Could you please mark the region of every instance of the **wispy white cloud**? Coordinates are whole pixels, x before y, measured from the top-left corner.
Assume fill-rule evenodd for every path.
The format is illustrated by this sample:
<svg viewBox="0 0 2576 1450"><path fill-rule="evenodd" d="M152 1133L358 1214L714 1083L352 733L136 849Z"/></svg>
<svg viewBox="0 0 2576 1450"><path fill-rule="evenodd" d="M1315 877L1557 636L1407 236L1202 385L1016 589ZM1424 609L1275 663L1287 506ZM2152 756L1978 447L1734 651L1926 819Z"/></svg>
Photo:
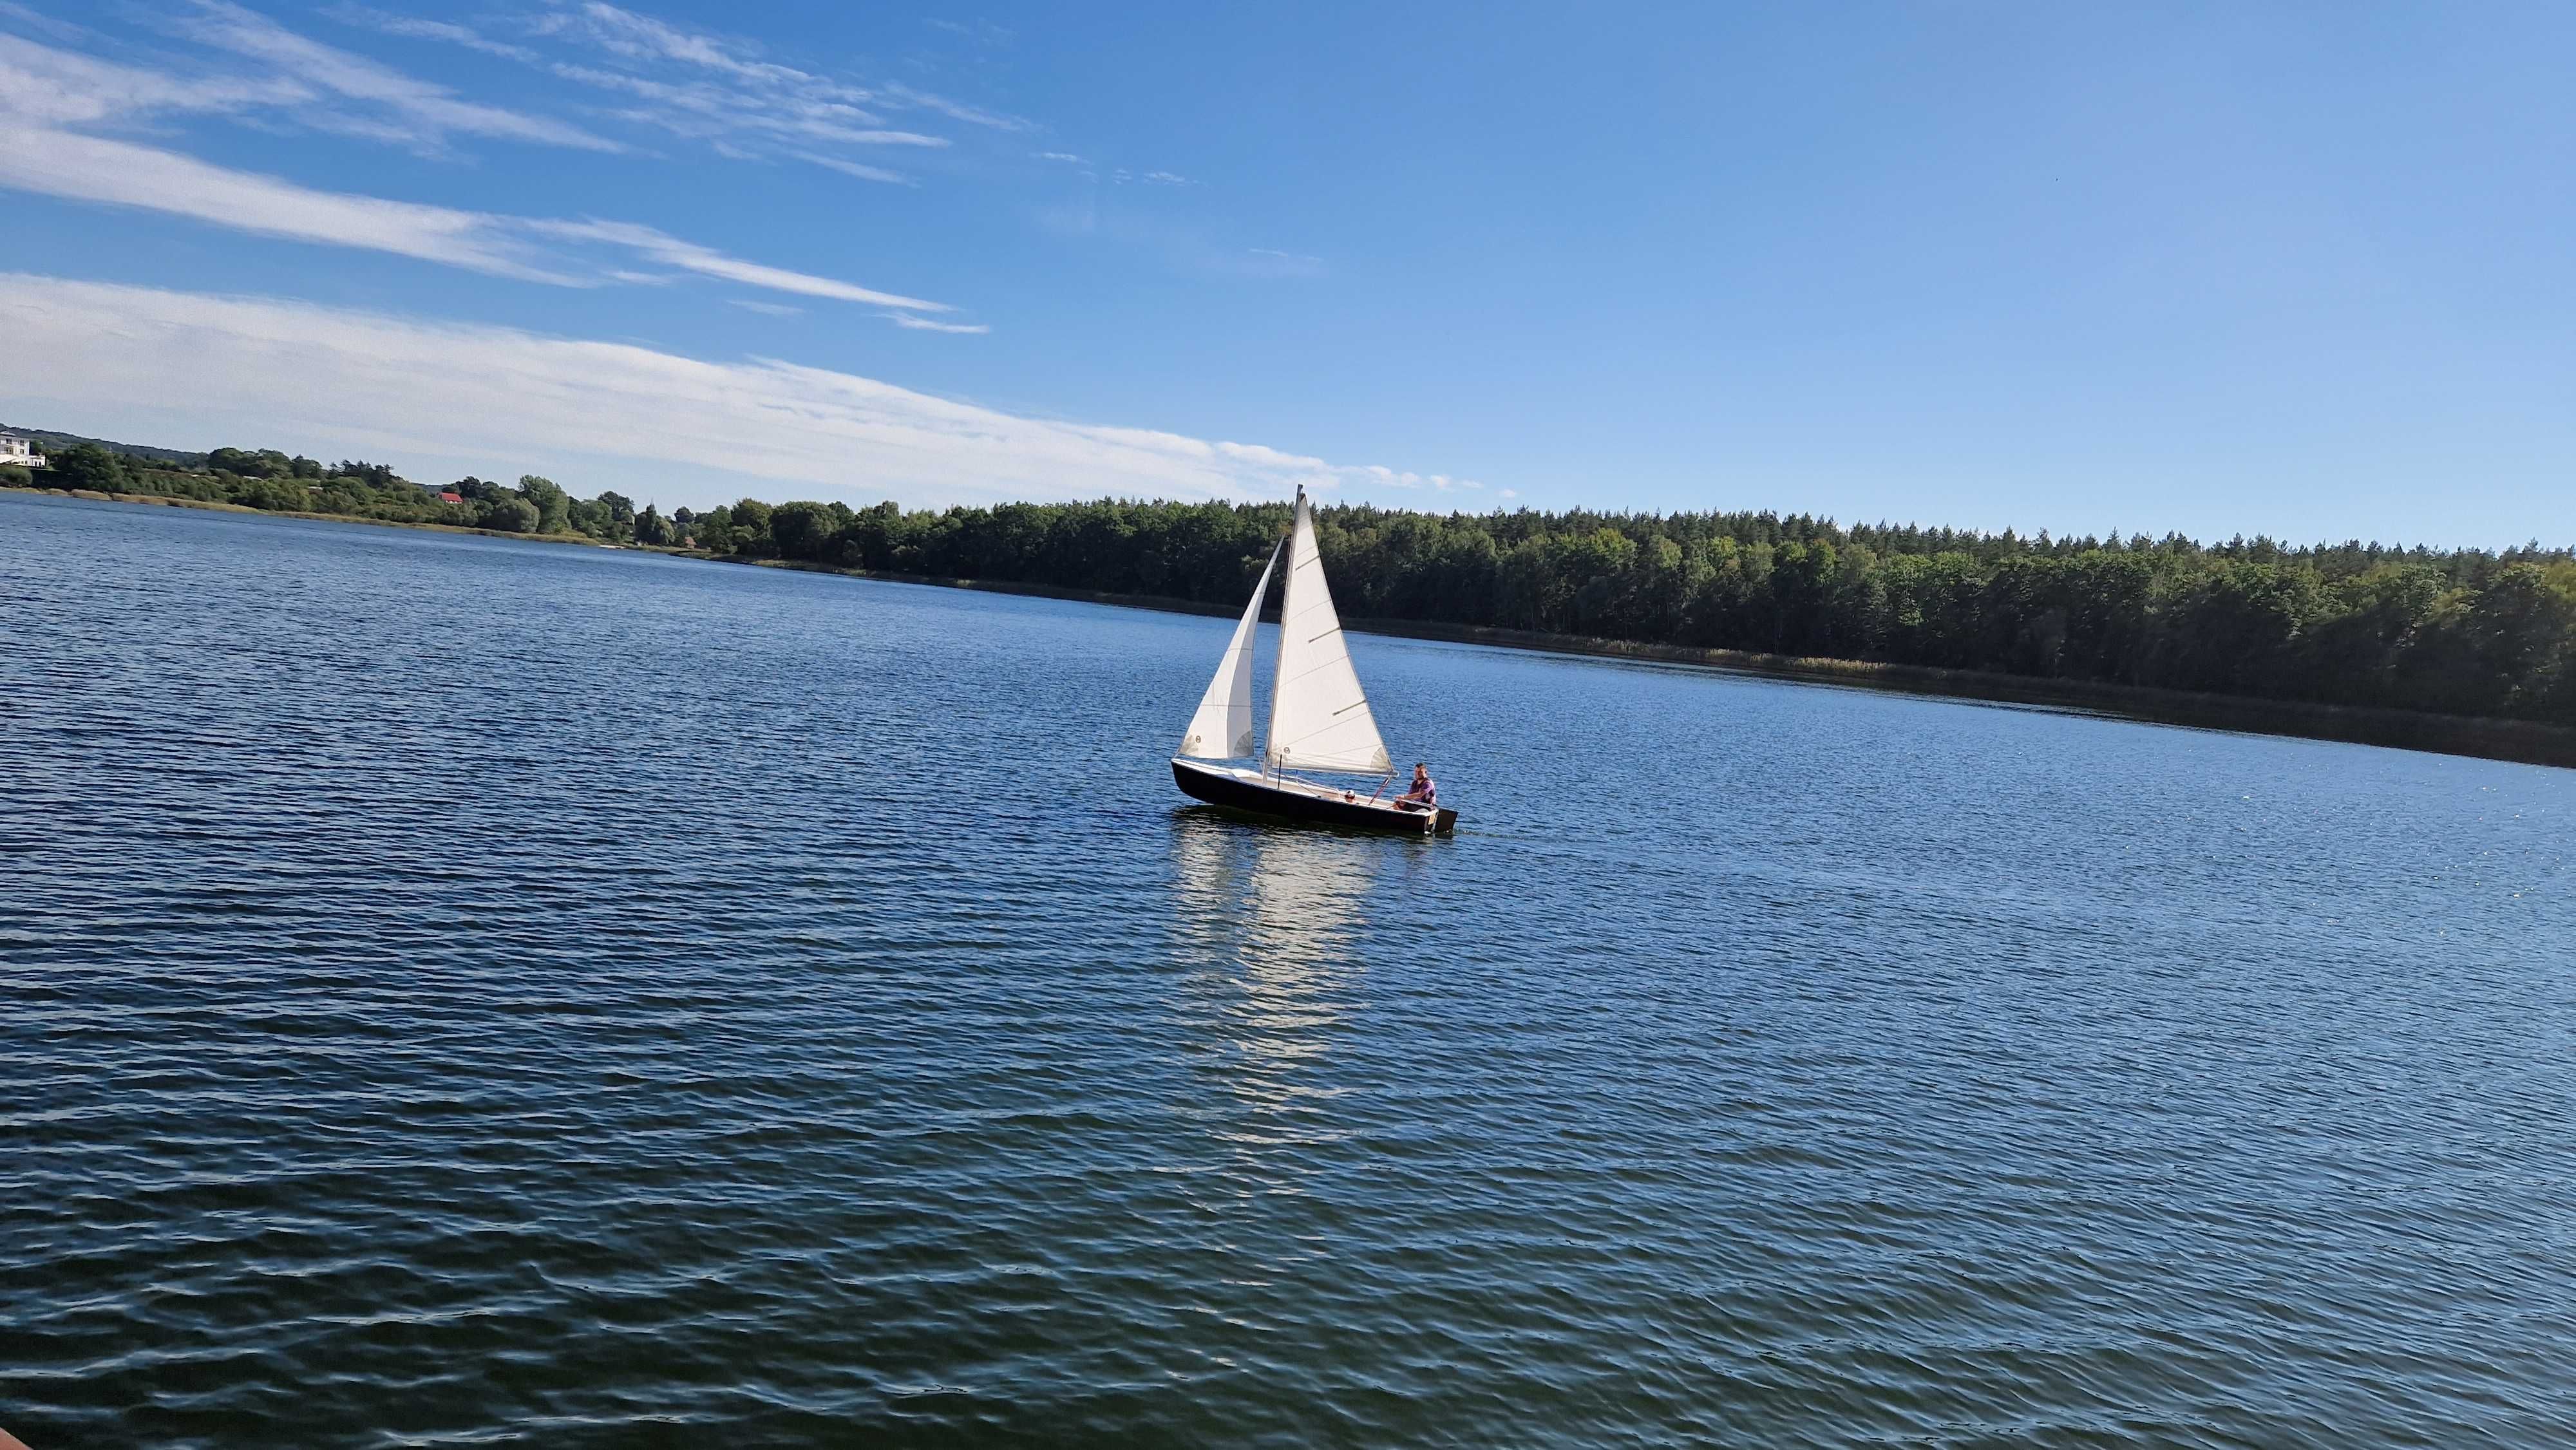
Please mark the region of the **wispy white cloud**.
<svg viewBox="0 0 2576 1450"><path fill-rule="evenodd" d="M341 3L322 13L343 23L393 36L453 44L541 69L560 79L627 97L631 104L604 112L609 118L704 142L720 156L768 160L781 147L946 148L948 137L886 123L883 109L930 109L996 119L907 90L891 95L762 58L746 46L603 3L556 8L523 27L531 36L581 48L599 64L556 58L457 21L402 15L357 3ZM266 66L266 77L180 79L89 61L72 89L95 97L125 87L113 109L224 110L262 104L294 108L305 125L436 152L461 135L608 150L626 148L571 122L462 99L451 90L313 40L228 0L192 0L193 10L176 24L180 34ZM11 68L32 77L84 67L84 57L46 51L39 66ZM31 114L42 99L40 87L17 108ZM93 117L55 113L47 118L69 124Z"/></svg>
<svg viewBox="0 0 2576 1450"><path fill-rule="evenodd" d="M280 179L235 171L155 148L39 127L0 126L0 184L70 199L153 210L263 235L391 253L495 275L562 285L580 285L581 278L543 264L522 241L513 238L497 217L450 208L315 191Z"/></svg>
<svg viewBox="0 0 2576 1450"><path fill-rule="evenodd" d="M1292 454L1264 445L1220 442L1210 446L1223 458L1261 470L1308 474L1331 472L1333 466L1318 458ZM1372 466L1363 466L1358 472L1382 477L1388 471Z"/></svg>
<svg viewBox="0 0 2576 1450"><path fill-rule="evenodd" d="M1089 164L1086 158L1074 153L1055 151L1040 151L1032 154L1038 159L1081 165Z"/></svg>
<svg viewBox="0 0 2576 1450"><path fill-rule="evenodd" d="M889 169L813 153L798 153L798 159L859 179L896 184L915 185L911 177Z"/></svg>
<svg viewBox="0 0 2576 1450"><path fill-rule="evenodd" d="M525 46L494 40L464 24L395 14L357 4L343 3L324 10L323 14L342 23L365 28L400 38L437 40L482 53L523 63L533 63L538 53Z"/></svg>
<svg viewBox="0 0 2576 1450"><path fill-rule="evenodd" d="M633 222L519 217L311 189L279 178L225 168L172 152L119 140L0 120L0 185L76 200L152 210L255 234L390 253L520 280L575 286L657 278L589 260L578 248L605 247L667 267L767 290L913 312L948 312L947 305L741 259Z"/></svg>
<svg viewBox="0 0 2576 1450"><path fill-rule="evenodd" d="M87 34L81 27L43 14L13 0L0 0L0 17L25 30L47 35L66 42L77 43L85 39Z"/></svg>
<svg viewBox="0 0 2576 1450"><path fill-rule="evenodd" d="M1020 118L982 109L897 83L889 83L877 92L881 98L895 103L932 111L966 123L1009 132L1023 132L1032 129L1031 123Z"/></svg>
<svg viewBox="0 0 2576 1450"><path fill-rule="evenodd" d="M600 0L554 1L533 15L474 23L396 13L357 0L341 0L322 14L378 34L450 44L517 62L590 90L611 92L623 102L587 114L686 138L732 160L804 159L867 180L913 184L913 179L852 154L884 148L948 148L953 140L930 129L887 122L887 112L908 111L1012 133L1035 129L1022 119L904 84L865 85L771 58L750 42L696 30ZM299 119L310 126L435 153L460 134L601 149L625 149L618 142L568 121L464 99L450 90L308 38L231 0L186 0L193 8L177 29L198 41L259 62L271 71L269 102L299 106ZM195 96L164 98L169 108L248 104L206 81Z"/></svg>
<svg viewBox="0 0 2576 1450"><path fill-rule="evenodd" d="M1302 277L1319 275L1323 269L1323 259L1317 256L1270 248L1247 248L1244 254L1246 261L1238 270L1250 275L1274 277Z"/></svg>
<svg viewBox="0 0 2576 1450"><path fill-rule="evenodd" d="M873 145L913 146L932 148L945 148L951 144L947 138L894 129L879 129L853 132L841 138L856 144Z"/></svg>
<svg viewBox="0 0 2576 1450"><path fill-rule="evenodd" d="M782 101L773 97L746 97L736 88L696 80L668 81L584 65L556 61L547 67L553 75L591 87L627 94L650 104L615 111L618 119L655 127L683 137L710 141L721 151L728 136L765 136L813 143L946 145L946 140L920 133L885 130L875 113L838 101Z"/></svg>
<svg viewBox="0 0 2576 1450"><path fill-rule="evenodd" d="M1370 465L1363 470L1380 483L1392 487L1410 490L1428 487L1439 492L1462 488L1472 490L1481 489L1483 485L1475 481L1454 478L1444 474L1423 474L1407 471L1399 471L1376 465Z"/></svg>
<svg viewBox="0 0 2576 1450"><path fill-rule="evenodd" d="M1020 416L844 373L769 361L711 362L630 345L560 339L494 327L447 325L306 304L0 274L0 331L16 344L0 351L0 395L58 405L104 429L116 408L211 436L283 436L394 459L463 460L488 473L537 466L570 483L628 488L636 478L697 479L716 469L868 500L890 493L913 504L1112 495L1182 498L1283 497L1298 485L1341 492L1375 487L1373 473L1269 447ZM574 457L594 460L595 476L584 480Z"/></svg>
<svg viewBox="0 0 2576 1450"><path fill-rule="evenodd" d="M891 312L884 315L900 327L910 330L932 331L951 334L980 335L990 333L989 325L944 322L912 314Z"/></svg>
<svg viewBox="0 0 2576 1450"><path fill-rule="evenodd" d="M513 279L570 286L669 281L669 274L634 270L632 259L764 290L856 303L906 314L950 312L944 304L735 257L641 224L611 220L533 218L315 189L282 178L231 169L135 141L92 134L88 128L142 122L160 113L227 112L309 100L314 87L386 100L415 122L424 117L509 129L481 110L454 111L416 84L364 61L312 46L221 0L200 0L206 21L247 52L280 57L302 75L258 80L182 77L115 64L0 34L0 66L36 83L0 87L0 185L78 201L145 209L249 233L393 254ZM817 154L808 159L868 179L903 179L893 173ZM418 134L397 126L394 140Z"/></svg>
<svg viewBox="0 0 2576 1450"><path fill-rule="evenodd" d="M1123 185L1133 182L1161 186L1194 187L1204 184L1185 176L1165 170L1150 170L1140 174L1126 167L1112 169L1111 176L1112 184Z"/></svg>
<svg viewBox="0 0 2576 1450"><path fill-rule="evenodd" d="M605 50L631 60L677 62L764 84L811 88L828 84L810 72L757 59L746 46L699 32L686 31L662 21L603 3L588 3L544 17L538 27L543 33L584 38ZM850 93L850 99L865 99L863 94Z"/></svg>
<svg viewBox="0 0 2576 1450"><path fill-rule="evenodd" d="M552 74L579 84L631 96L646 104L616 111L617 118L722 147L726 139L803 147L947 147L949 138L883 123L887 109L931 109L952 115L970 111L900 87L872 88L767 59L753 46L669 23L596 0L547 13L536 26L542 34L561 43L585 47L595 63L554 59L545 66Z"/></svg>
<svg viewBox="0 0 2576 1450"><path fill-rule="evenodd" d="M201 42L270 64L282 74L351 100L382 108L402 123L413 143L427 149L445 146L451 133L602 151L620 151L620 145L568 123L460 99L448 88L414 78L373 61L306 38L228 0L197 0L197 13L182 29Z"/></svg>
<svg viewBox="0 0 2576 1450"><path fill-rule="evenodd" d="M943 312L952 310L943 304L879 291L836 280L746 261L672 236L642 224L599 220L565 221L522 219L517 224L538 235L574 242L600 242L630 249L660 264L765 289L911 311Z"/></svg>
<svg viewBox="0 0 2576 1450"><path fill-rule="evenodd" d="M76 126L132 120L167 113L231 113L267 107L293 106L316 99L312 88L283 77L183 76L118 64L0 33L0 72L10 79L0 86L0 113L47 125Z"/></svg>
<svg viewBox="0 0 2576 1450"><path fill-rule="evenodd" d="M729 299L732 306L763 315L777 317L803 316L805 309L791 305L744 299ZM887 314L899 317L905 314Z"/></svg>
<svg viewBox="0 0 2576 1450"><path fill-rule="evenodd" d="M0 32L0 113L63 127L134 127L179 114L228 115L252 124L290 124L438 153L459 135L613 152L619 145L572 124L460 99L452 91L297 35L260 15L220 0L201 0L175 23L176 32L224 54L161 60L162 70L119 63ZM343 6L402 33L434 34L462 28ZM55 38L96 44L100 38L73 31Z"/></svg>

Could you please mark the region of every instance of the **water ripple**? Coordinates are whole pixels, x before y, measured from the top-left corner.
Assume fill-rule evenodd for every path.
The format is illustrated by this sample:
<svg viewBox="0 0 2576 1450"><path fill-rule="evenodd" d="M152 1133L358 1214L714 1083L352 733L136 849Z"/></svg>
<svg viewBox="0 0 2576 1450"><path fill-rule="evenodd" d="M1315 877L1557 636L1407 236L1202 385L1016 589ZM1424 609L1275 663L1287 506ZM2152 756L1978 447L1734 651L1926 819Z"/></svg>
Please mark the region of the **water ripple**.
<svg viewBox="0 0 2576 1450"><path fill-rule="evenodd" d="M0 498L0 864L0 1421L33 1444L1163 1443L2312 1446L2576 1443L2576 993L2569 772L1391 640L1357 646L1392 739L1429 748L1467 829L1447 843L1351 838L1240 825L1173 799L1161 758L1222 643L1222 622L436 535Z"/></svg>

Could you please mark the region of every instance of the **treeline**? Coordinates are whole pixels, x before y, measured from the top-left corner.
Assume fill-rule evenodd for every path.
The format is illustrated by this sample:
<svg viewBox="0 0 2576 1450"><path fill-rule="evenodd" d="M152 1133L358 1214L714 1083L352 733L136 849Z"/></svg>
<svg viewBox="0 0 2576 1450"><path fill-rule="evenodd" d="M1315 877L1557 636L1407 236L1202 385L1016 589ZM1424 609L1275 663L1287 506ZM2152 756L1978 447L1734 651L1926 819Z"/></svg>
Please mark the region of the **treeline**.
<svg viewBox="0 0 2576 1450"><path fill-rule="evenodd" d="M524 475L513 487L468 476L440 489L413 483L385 465L349 459L333 464L271 450L215 449L197 466L178 466L168 459L116 452L94 443L80 443L53 453L44 481L46 486L133 495L188 498L283 512L308 512L403 523L431 523L535 535L577 536L604 542L674 545L687 543L687 531L649 505L639 511L631 499L612 490L581 500L542 476ZM24 467L0 467L0 485L30 486L36 480Z"/></svg>
<svg viewBox="0 0 2576 1450"><path fill-rule="evenodd" d="M1350 505L1318 510L1318 540L1345 616L1500 627L1635 641L1862 660L2576 724L2576 559L2565 549L2432 551L2357 542L2292 546L2262 538L2206 546L2182 537L2028 538L1747 512L1661 515L1533 512L1433 515ZM1103 502L923 511L745 500L692 521L697 542L711 550L876 570L1164 596L1230 605L1242 600L1287 522L1287 506Z"/></svg>
<svg viewBox="0 0 2576 1450"><path fill-rule="evenodd" d="M1604 514L1587 511L1430 515L1348 504L1318 510L1319 541L1345 616L1508 628L1625 640L2067 678L2251 696L2576 724L2576 558L2567 549L2435 550L2353 542L2296 546L2261 538L2206 545L2178 536L2050 538L1885 525L1846 527L1808 516L1765 513ZM412 484L380 465L218 448L195 470L84 445L57 452L50 484L115 492L175 494L271 508L700 549L715 555L1239 604L1287 523L1287 505L1097 502L925 510L747 499L706 512L641 510L613 491L585 501L532 474L510 487L469 477L439 490Z"/></svg>

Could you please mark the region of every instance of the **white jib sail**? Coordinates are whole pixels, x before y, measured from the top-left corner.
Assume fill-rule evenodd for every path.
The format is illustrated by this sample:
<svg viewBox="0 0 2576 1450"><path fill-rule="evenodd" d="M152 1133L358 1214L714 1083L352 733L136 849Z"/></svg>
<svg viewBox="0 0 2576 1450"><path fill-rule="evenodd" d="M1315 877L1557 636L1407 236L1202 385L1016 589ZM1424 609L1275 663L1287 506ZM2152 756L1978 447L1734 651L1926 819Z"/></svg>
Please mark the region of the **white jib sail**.
<svg viewBox="0 0 2576 1450"><path fill-rule="evenodd" d="M1188 727L1178 753L1183 756L1217 758L1249 757L1254 754L1252 684L1254 671L1253 650L1257 622L1280 552L1274 548L1228 647Z"/></svg>
<svg viewBox="0 0 2576 1450"><path fill-rule="evenodd" d="M1289 565L1282 610L1281 639L1266 758L1272 767L1373 774L1389 773L1392 765L1354 670L1319 559L1310 506L1300 492L1288 546Z"/></svg>

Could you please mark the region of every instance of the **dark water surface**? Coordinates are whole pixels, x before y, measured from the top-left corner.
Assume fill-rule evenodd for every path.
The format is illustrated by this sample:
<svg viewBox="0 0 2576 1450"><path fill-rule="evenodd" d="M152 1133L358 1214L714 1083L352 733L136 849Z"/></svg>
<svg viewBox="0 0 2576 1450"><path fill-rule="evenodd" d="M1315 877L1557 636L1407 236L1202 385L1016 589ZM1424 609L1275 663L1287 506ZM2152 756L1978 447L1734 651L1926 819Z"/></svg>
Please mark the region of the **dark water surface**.
<svg viewBox="0 0 2576 1450"><path fill-rule="evenodd" d="M1431 754L1463 833L1431 843L1262 829L1181 808L1163 762L1221 649L1228 622L412 532L0 496L0 1422L35 1445L880 1444L2568 1445L2576 1430L2576 772L1362 636L1354 649L1398 757Z"/></svg>

